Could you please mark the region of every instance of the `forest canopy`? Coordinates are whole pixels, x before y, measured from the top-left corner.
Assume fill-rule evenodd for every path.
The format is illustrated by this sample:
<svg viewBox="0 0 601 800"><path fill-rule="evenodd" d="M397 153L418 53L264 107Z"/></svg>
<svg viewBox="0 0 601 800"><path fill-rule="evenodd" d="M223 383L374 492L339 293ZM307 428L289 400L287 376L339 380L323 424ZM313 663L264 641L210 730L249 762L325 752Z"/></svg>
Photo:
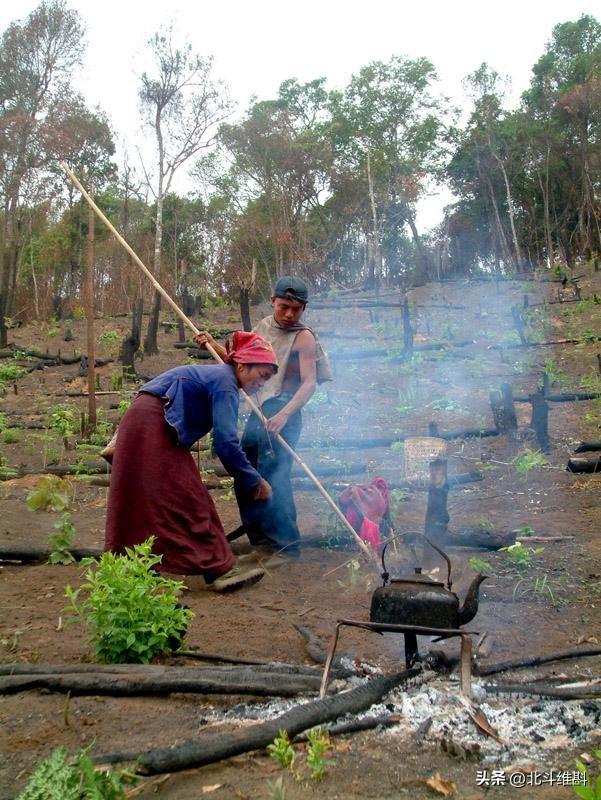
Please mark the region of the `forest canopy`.
<svg viewBox="0 0 601 800"><path fill-rule="evenodd" d="M472 107L454 111L440 92L435 66L425 57L410 59L401 55L364 65L343 87L331 87L323 76L302 84L292 78L283 81L275 98L254 100L243 113L233 108L227 89L214 74L211 58L165 28L146 43L152 66L139 74L137 98L145 136L155 149L151 164L130 153L116 163L115 132L102 108L92 108L69 86L73 71L81 65L84 20L62 0L45 0L26 18L12 22L0 37L0 346L5 344L10 323L70 313L81 303L88 210L60 166L64 161L94 193L97 203L168 290L190 312L209 302L238 298L242 291L263 299L276 276L296 272L318 288L380 283L399 288L424 280L483 274L509 275L544 268L572 269L578 262L598 259L601 252L600 214L601 26L591 15L556 25L532 71L529 86L514 109L507 106L502 77L489 64L480 64L466 79ZM96 302L102 312L130 311L140 296L149 307L152 296L128 258L106 231L97 225L95 262ZM416 216L417 202L443 184L454 194L437 229L420 232ZM175 192L174 176L182 171L190 174L189 193ZM152 329L144 346L152 353ZM155 297L153 318L158 320L159 304Z"/></svg>

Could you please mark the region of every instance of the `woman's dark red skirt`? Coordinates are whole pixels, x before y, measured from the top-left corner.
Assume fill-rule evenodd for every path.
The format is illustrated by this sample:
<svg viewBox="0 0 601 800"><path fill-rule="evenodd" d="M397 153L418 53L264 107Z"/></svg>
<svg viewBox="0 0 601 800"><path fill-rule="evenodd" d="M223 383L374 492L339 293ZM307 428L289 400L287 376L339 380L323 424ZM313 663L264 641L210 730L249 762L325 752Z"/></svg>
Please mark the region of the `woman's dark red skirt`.
<svg viewBox="0 0 601 800"><path fill-rule="evenodd" d="M161 570L177 574L201 574L210 581L230 570L235 561L212 499L201 480L195 461L187 449L177 446L175 436L165 419L163 401L153 395L142 393L136 397L120 423L116 448L113 460L107 513L105 549L118 553L155 535L154 553L162 555Z"/></svg>

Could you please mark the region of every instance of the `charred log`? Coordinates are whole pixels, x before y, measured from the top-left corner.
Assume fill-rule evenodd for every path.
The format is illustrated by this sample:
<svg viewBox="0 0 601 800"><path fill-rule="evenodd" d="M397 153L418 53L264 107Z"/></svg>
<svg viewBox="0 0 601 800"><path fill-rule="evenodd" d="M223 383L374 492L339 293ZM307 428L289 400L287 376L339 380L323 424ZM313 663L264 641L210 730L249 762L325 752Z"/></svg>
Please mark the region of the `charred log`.
<svg viewBox="0 0 601 800"><path fill-rule="evenodd" d="M176 674L136 674L136 666L132 665L129 676L109 675L103 673L64 675L9 675L0 677L0 695L40 689L60 693L69 693L73 696L151 696L175 693L249 695L267 697L277 696L288 697L319 691L321 676L295 675L281 675L271 672L262 674L257 667L235 667L181 670Z"/></svg>
<svg viewBox="0 0 601 800"><path fill-rule="evenodd" d="M575 454L579 453L596 451L601 450L601 441L592 441L588 442L584 440L574 451Z"/></svg>
<svg viewBox="0 0 601 800"><path fill-rule="evenodd" d="M296 707L274 719L251 727L234 731L215 732L174 746L155 749L141 754L128 753L100 756L93 759L98 763L112 763L139 759L139 771L145 774L156 774L178 771L217 762L250 751L264 748L274 740L283 729L291 738L310 728L336 719L345 714L361 712L379 701L390 691L418 674L419 670L409 670L389 676L380 676L359 687L322 700L316 700Z"/></svg>
<svg viewBox="0 0 601 800"><path fill-rule="evenodd" d="M596 473L601 472L601 457L597 457L592 459L574 458L569 458L566 471L574 473Z"/></svg>
<svg viewBox="0 0 601 800"><path fill-rule="evenodd" d="M489 665L477 665L475 669L475 674L482 677L491 675L510 670L528 667L532 667L556 661L578 658L597 656L601 655L601 648L590 648L585 650L572 650L559 652L542 656L535 656L524 659L510 660Z"/></svg>

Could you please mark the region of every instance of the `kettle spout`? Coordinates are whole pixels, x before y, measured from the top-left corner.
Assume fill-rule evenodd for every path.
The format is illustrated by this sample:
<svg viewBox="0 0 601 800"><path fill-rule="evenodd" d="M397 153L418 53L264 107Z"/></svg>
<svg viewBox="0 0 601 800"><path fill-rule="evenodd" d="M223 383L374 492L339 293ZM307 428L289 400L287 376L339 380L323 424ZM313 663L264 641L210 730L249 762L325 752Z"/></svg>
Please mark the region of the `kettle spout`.
<svg viewBox="0 0 601 800"><path fill-rule="evenodd" d="M478 610L479 600L479 593L480 585L488 576L478 573L467 590L464 601L458 612L458 625L461 626L471 621L475 616Z"/></svg>

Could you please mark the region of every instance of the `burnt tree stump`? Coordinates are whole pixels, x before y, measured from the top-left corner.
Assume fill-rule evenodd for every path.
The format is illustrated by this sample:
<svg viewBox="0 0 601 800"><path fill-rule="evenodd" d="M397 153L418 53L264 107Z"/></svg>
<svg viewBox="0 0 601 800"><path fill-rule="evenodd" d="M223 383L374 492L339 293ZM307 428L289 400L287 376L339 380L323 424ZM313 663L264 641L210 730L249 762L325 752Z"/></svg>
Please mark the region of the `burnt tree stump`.
<svg viewBox="0 0 601 800"><path fill-rule="evenodd" d="M130 334L122 341L121 354L122 371L124 377L136 375L135 360L135 356L140 347L143 311L143 298L141 297L136 299L132 313L132 326Z"/></svg>
<svg viewBox="0 0 601 800"><path fill-rule="evenodd" d="M409 307L409 302L406 295L403 300L402 309L403 333L404 350L410 353L413 349L413 344L414 332L411 323L411 319Z"/></svg>
<svg viewBox="0 0 601 800"><path fill-rule="evenodd" d="M436 459L430 463L430 482L428 492L427 506L424 531L426 536L437 544L445 544L448 537L448 524L450 520L447 508L449 486L447 476L447 459Z"/></svg>
<svg viewBox="0 0 601 800"><path fill-rule="evenodd" d="M506 433L510 438L517 439L517 420L511 384L503 383L500 391L496 390L491 391L489 396L493 418L499 433Z"/></svg>
<svg viewBox="0 0 601 800"><path fill-rule="evenodd" d="M545 398L543 389L531 395L530 398L532 406L532 413L530 426L536 435L539 446L542 452L549 452L550 448L550 442L548 432L548 405Z"/></svg>
<svg viewBox="0 0 601 800"><path fill-rule="evenodd" d="M515 327L521 342L524 345L528 344L527 337L526 337L523 319L519 307L514 305L511 309Z"/></svg>

